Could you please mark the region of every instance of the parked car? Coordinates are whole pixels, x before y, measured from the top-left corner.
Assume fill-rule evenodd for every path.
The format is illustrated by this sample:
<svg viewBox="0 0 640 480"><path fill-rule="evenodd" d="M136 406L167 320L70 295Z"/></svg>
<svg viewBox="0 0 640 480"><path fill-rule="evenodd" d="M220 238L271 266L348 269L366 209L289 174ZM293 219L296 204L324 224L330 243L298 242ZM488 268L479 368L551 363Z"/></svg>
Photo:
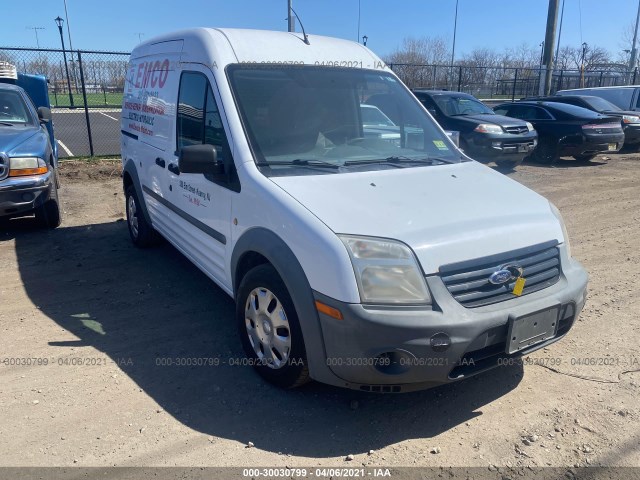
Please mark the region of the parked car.
<svg viewBox="0 0 640 480"><path fill-rule="evenodd" d="M539 143L531 158L540 163L550 163L562 156L572 156L577 160L586 161L595 157L598 153L619 151L625 141L620 118L601 114L581 107L557 102L535 101L520 101L513 103L504 103L493 108L497 113L528 121L533 124L539 136Z"/></svg>
<svg viewBox="0 0 640 480"><path fill-rule="evenodd" d="M334 385L372 392L403 392L460 380L555 342L568 333L584 305L588 274L571 255L567 233L558 210L542 196L465 156L396 76L375 54L356 42L297 33L226 29L190 29L144 41L131 54L123 102L121 137L127 223L132 242L139 247L150 246L157 235L163 236L236 301L235 321L247 358L237 362L253 366L265 379L283 387L296 387L310 378ZM374 105L400 130L399 143L364 135L370 120L363 119L361 103Z"/></svg>
<svg viewBox="0 0 640 480"><path fill-rule="evenodd" d="M471 95L457 92L418 89L413 91L414 94L445 130L459 131L461 148L474 159L489 161L493 160L498 166L512 168L520 164L525 157L531 154L537 144L538 136L531 123L516 119L498 115L490 108Z"/></svg>
<svg viewBox="0 0 640 480"><path fill-rule="evenodd" d="M621 86L603 87L583 88L557 91L555 95L561 96L570 95L568 96L583 95L596 96L604 99L619 107L620 109L628 111L640 111L640 86L635 85L631 86Z"/></svg>
<svg viewBox="0 0 640 480"><path fill-rule="evenodd" d="M33 214L41 225L50 228L55 228L60 224L61 218L58 193L57 158L57 150L55 146L51 121L51 113L48 106L41 105L36 108L32 99L41 99L48 104L47 81L43 76L17 74L14 67L5 64L0 67L0 156L0 219L5 220L10 218ZM27 91L19 85L24 85Z"/></svg>
<svg viewBox="0 0 640 480"><path fill-rule="evenodd" d="M623 110L614 104L600 97L587 95L564 95L560 96L538 97L525 99L525 100L557 102L569 104L581 107L606 115L620 118L625 136L624 142L624 146L637 147L640 143L640 117L637 112Z"/></svg>

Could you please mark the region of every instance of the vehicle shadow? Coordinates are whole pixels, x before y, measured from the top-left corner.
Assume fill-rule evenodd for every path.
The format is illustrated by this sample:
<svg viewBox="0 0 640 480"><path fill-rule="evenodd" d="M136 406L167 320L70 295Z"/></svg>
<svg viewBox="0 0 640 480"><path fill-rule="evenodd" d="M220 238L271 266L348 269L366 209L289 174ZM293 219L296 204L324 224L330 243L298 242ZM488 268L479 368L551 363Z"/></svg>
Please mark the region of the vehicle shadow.
<svg viewBox="0 0 640 480"><path fill-rule="evenodd" d="M526 159L522 164L529 166L533 166L543 168L575 168L594 167L606 165L609 160L604 160L599 157L596 157L591 160L578 160L568 157L561 157L548 164L539 163L532 160Z"/></svg>
<svg viewBox="0 0 640 480"><path fill-rule="evenodd" d="M38 230L30 220L11 223L10 229L0 232L0 240L14 239L21 279L31 301L47 316L80 340L63 342L51 337L49 344L59 352L53 356L68 356L72 347L91 346L106 355L166 412L185 425L206 434L255 444L256 448L298 456L327 457L361 453L413 438L430 438L481 415L483 407L514 389L523 377L521 366L502 367L466 381L420 392L397 395L379 395L341 389L313 383L297 390L285 391L266 384L249 367L229 365L229 359L244 357L235 331L233 301L167 242L154 249L140 250L130 244L125 222L63 227L50 231ZM190 359L218 358L219 366L169 366L164 359Z"/></svg>

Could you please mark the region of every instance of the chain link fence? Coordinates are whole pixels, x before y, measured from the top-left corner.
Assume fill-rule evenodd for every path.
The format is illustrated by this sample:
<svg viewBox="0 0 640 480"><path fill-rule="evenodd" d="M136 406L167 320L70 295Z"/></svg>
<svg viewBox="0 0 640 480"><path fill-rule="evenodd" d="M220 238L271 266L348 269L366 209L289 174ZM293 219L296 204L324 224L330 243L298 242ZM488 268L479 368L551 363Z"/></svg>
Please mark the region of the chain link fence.
<svg viewBox="0 0 640 480"><path fill-rule="evenodd" d="M443 89L468 93L481 99L516 100L525 97L537 96L542 93L545 72L544 68L482 67L459 65L454 66L393 63L388 66L398 75L409 88ZM564 89L629 85L635 84L638 76L638 70L628 71L624 65L613 64L594 69L555 69L552 75L551 94Z"/></svg>
<svg viewBox="0 0 640 480"><path fill-rule="evenodd" d="M122 98L129 57L129 53L79 50L34 49L11 47L0 47L0 60L14 64L20 73L45 75L48 81L54 128L60 157L118 155L120 150L120 121Z"/></svg>
<svg viewBox="0 0 640 480"><path fill-rule="evenodd" d="M19 48L14 47L0 47L0 60L15 64L19 72L45 75L49 83L49 91L55 130L61 157L118 155L120 151L120 122L122 98L130 53L124 52ZM444 89L468 93L484 100L513 100L539 95L545 72L543 68L483 67L464 65L430 65L397 63L388 65L410 88ZM624 65L612 64L583 70L573 69L560 69L552 72L551 93L564 89L635 84L638 76L637 68L629 72Z"/></svg>

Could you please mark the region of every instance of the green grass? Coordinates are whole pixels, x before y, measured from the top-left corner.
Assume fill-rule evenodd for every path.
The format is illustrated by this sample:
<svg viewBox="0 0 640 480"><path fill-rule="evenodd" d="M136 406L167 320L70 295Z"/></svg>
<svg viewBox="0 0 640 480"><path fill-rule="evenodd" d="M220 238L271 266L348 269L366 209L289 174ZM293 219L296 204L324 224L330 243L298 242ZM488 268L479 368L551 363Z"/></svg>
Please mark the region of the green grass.
<svg viewBox="0 0 640 480"><path fill-rule="evenodd" d="M90 107L121 107L123 95L122 93L87 93L87 105ZM69 93L59 93L55 94L51 90L49 94L51 105L54 107L69 107L70 105ZM84 107L84 102L82 93L74 93L73 97L74 107Z"/></svg>

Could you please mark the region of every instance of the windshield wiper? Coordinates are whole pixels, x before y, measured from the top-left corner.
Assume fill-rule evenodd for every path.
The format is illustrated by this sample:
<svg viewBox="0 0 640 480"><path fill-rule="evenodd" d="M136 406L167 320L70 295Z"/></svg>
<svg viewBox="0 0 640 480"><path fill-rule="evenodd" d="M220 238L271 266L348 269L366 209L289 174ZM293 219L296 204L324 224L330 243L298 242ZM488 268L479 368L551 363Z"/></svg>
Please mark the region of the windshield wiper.
<svg viewBox="0 0 640 480"><path fill-rule="evenodd" d="M289 161L256 162L256 165L260 167L269 166L295 166L318 167L334 169L342 168L340 164L314 159L297 159Z"/></svg>
<svg viewBox="0 0 640 480"><path fill-rule="evenodd" d="M345 162L345 165L359 165L375 163L378 164L388 164L402 168L399 164L413 163L424 164L428 164L432 165L436 162L441 162L451 164L457 162L439 157L432 157L414 158L403 156L391 156L384 159L370 160L358 160Z"/></svg>
<svg viewBox="0 0 640 480"><path fill-rule="evenodd" d="M14 126L15 124L7 122L0 121L0 125L9 126Z"/></svg>

